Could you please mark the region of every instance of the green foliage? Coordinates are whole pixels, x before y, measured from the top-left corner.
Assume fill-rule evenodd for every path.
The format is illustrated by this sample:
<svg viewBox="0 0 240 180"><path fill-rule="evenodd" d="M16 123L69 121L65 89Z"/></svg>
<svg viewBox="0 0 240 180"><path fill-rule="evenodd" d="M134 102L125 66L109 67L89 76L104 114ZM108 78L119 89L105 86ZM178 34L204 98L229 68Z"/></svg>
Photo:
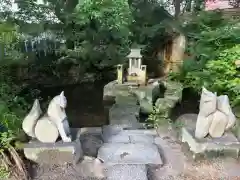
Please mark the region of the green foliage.
<svg viewBox="0 0 240 180"><path fill-rule="evenodd" d="M1 127L0 132L0 156L1 162L0 173L0 177L4 178L8 178L10 174L24 179L28 178L27 177L27 172L24 164L20 155L16 152L14 143L16 142L22 130L21 127L24 114L25 115L28 105L23 97L18 96L19 92L22 90L23 86L14 84L9 64L4 63L4 65L1 64L0 69L0 123Z"/></svg>
<svg viewBox="0 0 240 180"><path fill-rule="evenodd" d="M76 24L76 31L73 33L74 37L75 47L73 50L69 50L68 53L70 56L77 55L76 57L80 58L81 64L85 64L86 67L94 66L97 68L101 69L102 67L115 65L123 60L125 55L129 52L129 40L128 38L130 34L128 27L132 20L130 10L128 4L126 0L116 0L118 1L111 0L107 1L91 0L83 0L77 5L76 10L73 14L73 18Z"/></svg>
<svg viewBox="0 0 240 180"><path fill-rule="evenodd" d="M205 64L208 60L213 59L223 50L231 47L236 44L240 42L239 33L240 35L240 24L235 21L228 19L229 20L224 19L221 12L202 12L197 15L193 17L191 21L186 23L184 29L187 35L188 39L187 52L192 56L189 60L193 60L198 63L196 67L200 69L204 67Z"/></svg>
<svg viewBox="0 0 240 180"><path fill-rule="evenodd" d="M148 116L147 122L147 126L149 127L158 128L160 126L165 125L171 122L171 119L169 117L169 112L159 106L154 106L153 109L152 113Z"/></svg>
<svg viewBox="0 0 240 180"><path fill-rule="evenodd" d="M184 60L184 62L181 73L177 74L171 74L170 78L183 82L184 86L193 88L200 94L202 86L205 86L206 88L219 94L224 94L228 95L231 101L231 105L234 106L239 105L239 85L240 81L239 76L239 71L234 62L239 59L240 41L239 37L240 33L240 24L230 19L227 20L222 18L221 12L204 12L199 14L184 26L188 36L187 52L191 55L189 58Z"/></svg>
<svg viewBox="0 0 240 180"><path fill-rule="evenodd" d="M11 23L7 22L0 22L0 46L1 44L0 53L0 58L1 66L5 64L5 65L9 65L19 63L23 63L24 57L24 56L19 50L19 45L21 41L21 37L18 31L18 27L15 25Z"/></svg>
<svg viewBox="0 0 240 180"><path fill-rule="evenodd" d="M216 60L211 60L207 62L205 68L201 71L193 71L188 73L185 78L186 78L185 83L187 83L190 87L194 87L196 89L200 92L201 85L202 86L203 86L210 90L218 93L219 94L227 94L232 102L232 106L235 106L240 104L240 89L239 87L240 83L239 70L237 70L235 63L235 61L239 58L240 54L240 45L237 45L229 49L227 49L221 52L217 58L216 56Z"/></svg>
<svg viewBox="0 0 240 180"><path fill-rule="evenodd" d="M0 123L1 127L0 138L0 152L1 162L0 173L0 177L8 178L10 174L15 176L19 176L19 172L21 177L24 176L23 178L26 179L27 175L24 163L23 163L21 158L18 154L14 148L14 143L18 138L21 131L22 120L23 118L22 113L18 112L24 112L24 102L22 98L19 98L15 93L18 91L14 91L14 86L10 86L11 83L7 84L6 80L4 83L0 83L2 85L0 89Z"/></svg>
<svg viewBox="0 0 240 180"><path fill-rule="evenodd" d="M127 0L117 0L115 1L111 0L105 1L95 0L86 0L80 1L74 0L70 1L58 0L60 1L49 0L45 0L43 4L36 4L36 0L21 0L17 2L20 8L19 14L24 17L25 16L38 19L41 21L37 26L42 27L44 32L46 28L54 33L59 35L62 39L67 41L61 48L61 61L78 63L85 69L93 68L101 70L103 68L112 66L122 62L129 51L129 47L130 43L129 38L130 33L129 29L129 25L132 21L131 12ZM50 23L44 19L50 12L54 17ZM35 32L40 29L39 27ZM45 18L46 20L51 18Z"/></svg>

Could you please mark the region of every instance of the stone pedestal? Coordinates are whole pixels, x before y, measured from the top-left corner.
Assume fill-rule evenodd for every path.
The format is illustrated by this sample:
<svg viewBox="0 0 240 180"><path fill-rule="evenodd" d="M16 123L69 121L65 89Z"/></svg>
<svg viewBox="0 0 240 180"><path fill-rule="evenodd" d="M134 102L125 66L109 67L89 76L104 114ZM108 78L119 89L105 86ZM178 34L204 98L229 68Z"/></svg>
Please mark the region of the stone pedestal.
<svg viewBox="0 0 240 180"><path fill-rule="evenodd" d="M73 141L71 142L67 142L59 141L55 143L43 143L36 140L33 140L28 143L24 145L24 154L26 158L40 164L57 164L72 163L76 163L82 158L83 154L80 139L80 129L71 129L71 132Z"/></svg>
<svg viewBox="0 0 240 180"><path fill-rule="evenodd" d="M222 155L226 156L230 156L235 158L239 158L238 157L240 146L240 144L236 137L230 132L226 132L223 136L219 138L215 138L207 137L203 139L196 139L194 135L194 129L183 127L182 130L181 134L181 138L182 142L187 144L188 145L190 150L193 154L193 158L202 157L206 157L210 158L211 157L222 156Z"/></svg>

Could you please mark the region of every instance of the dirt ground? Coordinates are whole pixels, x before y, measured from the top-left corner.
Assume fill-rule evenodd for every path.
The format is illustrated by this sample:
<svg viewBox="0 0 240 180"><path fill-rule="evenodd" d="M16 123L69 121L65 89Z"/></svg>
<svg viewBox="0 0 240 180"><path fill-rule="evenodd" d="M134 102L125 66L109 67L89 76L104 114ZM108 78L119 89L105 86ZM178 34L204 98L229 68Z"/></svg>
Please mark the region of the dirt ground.
<svg viewBox="0 0 240 180"><path fill-rule="evenodd" d="M219 158L208 160L195 161L191 158L189 153L185 152L182 148L181 145L175 137L176 137L171 130L164 132L160 130L158 132L161 137L160 142L162 146L162 154L164 154L165 165L162 168L151 171L152 180L240 180L240 164L237 160L230 158Z"/></svg>

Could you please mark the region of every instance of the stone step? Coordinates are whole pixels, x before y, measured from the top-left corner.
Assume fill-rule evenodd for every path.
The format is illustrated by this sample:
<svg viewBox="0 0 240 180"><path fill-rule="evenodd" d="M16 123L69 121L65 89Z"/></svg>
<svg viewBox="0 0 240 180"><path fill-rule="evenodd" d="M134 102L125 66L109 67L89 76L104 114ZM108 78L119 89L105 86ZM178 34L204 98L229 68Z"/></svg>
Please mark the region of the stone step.
<svg viewBox="0 0 240 180"><path fill-rule="evenodd" d="M136 128L140 126L137 118L135 115L123 115L123 116L113 119L109 119L109 123L112 125L119 125L123 127L124 128Z"/></svg>
<svg viewBox="0 0 240 180"><path fill-rule="evenodd" d="M86 134L102 134L102 127L84 127L80 129L80 133L81 135Z"/></svg>
<svg viewBox="0 0 240 180"><path fill-rule="evenodd" d="M147 169L146 165L140 165L142 164L136 165L129 165L126 164L122 165L114 165L107 168L106 172L106 176L108 180L148 180L147 175Z"/></svg>
<svg viewBox="0 0 240 180"><path fill-rule="evenodd" d="M154 138L156 137L157 133L155 130L143 130L145 129L137 130L128 130L109 128L104 128L103 131L103 141L106 143L152 143L150 144L154 143Z"/></svg>
<svg viewBox="0 0 240 180"><path fill-rule="evenodd" d="M161 165L163 164L158 148L155 144L137 143L133 144L117 143L105 143L100 148L98 152L98 158L102 160L104 163L113 165L116 164L146 164L157 165Z"/></svg>
<svg viewBox="0 0 240 180"><path fill-rule="evenodd" d="M119 104L115 104L110 108L109 113L109 117L110 121L112 118L112 120L117 119L122 116L128 116L130 115L139 116L140 108L138 105L133 105Z"/></svg>
<svg viewBox="0 0 240 180"><path fill-rule="evenodd" d="M139 106L135 105L118 104L114 104L110 110L109 111L109 121L111 125L120 125L125 128L130 128L139 126L138 119L140 109Z"/></svg>
<svg viewBox="0 0 240 180"><path fill-rule="evenodd" d="M147 143L145 144L150 143L150 144L154 143L154 137L150 135L143 135L139 134L131 135L126 134L123 132L120 133L109 137L110 136L103 136L103 139L104 143Z"/></svg>
<svg viewBox="0 0 240 180"><path fill-rule="evenodd" d="M107 134L108 136L115 135L123 131L127 134L132 135L137 134L135 135L139 134L146 135L150 135L157 136L158 134L156 130L157 129L136 129L132 130L134 129L128 130L121 128L123 127L117 126L103 126L102 128L102 132L103 134Z"/></svg>
<svg viewBox="0 0 240 180"><path fill-rule="evenodd" d="M136 123L138 124L133 124L135 125L131 126L126 127L125 125L117 124L106 125L102 126L102 134L108 134L109 136L118 134L120 131L127 130L142 130L144 129L145 131L144 126L142 123Z"/></svg>
<svg viewBox="0 0 240 180"><path fill-rule="evenodd" d="M116 96L115 100L116 104L132 105L137 105L138 103L138 101L136 97L132 96L123 96L119 95L117 96Z"/></svg>

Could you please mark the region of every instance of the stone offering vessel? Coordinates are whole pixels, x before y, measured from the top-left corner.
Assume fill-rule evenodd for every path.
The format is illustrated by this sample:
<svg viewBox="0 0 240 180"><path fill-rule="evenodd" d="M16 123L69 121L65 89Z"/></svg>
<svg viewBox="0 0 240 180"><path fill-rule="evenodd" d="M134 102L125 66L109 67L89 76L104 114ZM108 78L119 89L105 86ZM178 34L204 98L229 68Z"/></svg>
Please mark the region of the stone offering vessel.
<svg viewBox="0 0 240 180"><path fill-rule="evenodd" d="M222 137L225 131L230 129L234 126L236 122L236 118L230 106L229 99L227 95L225 95L217 96L216 93L213 93L209 91L203 87L201 96L200 105L199 109L200 109L197 120L195 133L195 137L199 139L201 139L205 137L209 134L212 138L218 138Z"/></svg>
<svg viewBox="0 0 240 180"><path fill-rule="evenodd" d="M22 125L22 127L24 131L27 135L40 141L40 142L47 143L52 143L56 142L59 136L60 135L64 143L65 142L71 142L72 140L70 133L70 130L69 125L65 111L65 109L67 105L67 101L65 95L64 97L64 92L61 92L61 94L54 97L50 102L47 111L47 113L41 117L42 113L38 99L35 100L33 105L32 108L28 114L24 119Z"/></svg>

